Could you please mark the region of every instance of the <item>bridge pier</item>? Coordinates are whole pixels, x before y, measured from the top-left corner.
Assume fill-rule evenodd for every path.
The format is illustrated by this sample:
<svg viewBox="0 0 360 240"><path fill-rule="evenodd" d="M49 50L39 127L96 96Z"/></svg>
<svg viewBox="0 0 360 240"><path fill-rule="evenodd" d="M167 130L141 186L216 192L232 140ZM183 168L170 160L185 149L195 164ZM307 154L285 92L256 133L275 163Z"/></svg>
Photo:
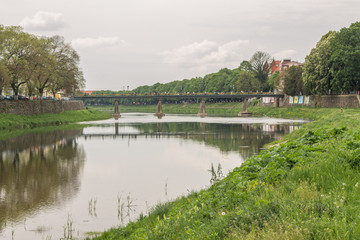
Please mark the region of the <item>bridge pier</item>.
<svg viewBox="0 0 360 240"><path fill-rule="evenodd" d="M238 113L238 116L241 117L248 117L252 115L252 113L248 112L247 105L247 98L244 98L243 101L242 111Z"/></svg>
<svg viewBox="0 0 360 240"><path fill-rule="evenodd" d="M164 116L166 115L162 112L162 101L160 98L157 105L157 112L153 115L156 116L160 119Z"/></svg>
<svg viewBox="0 0 360 240"><path fill-rule="evenodd" d="M121 117L121 116L118 110L118 100L115 100L115 104L114 113L112 115L116 121L117 120Z"/></svg>
<svg viewBox="0 0 360 240"><path fill-rule="evenodd" d="M200 104L200 109L198 114L197 115L202 118L206 117L207 115L207 113L205 111L205 98L202 98Z"/></svg>
<svg viewBox="0 0 360 240"><path fill-rule="evenodd" d="M276 99L276 108L279 108L280 106L280 99L278 96Z"/></svg>

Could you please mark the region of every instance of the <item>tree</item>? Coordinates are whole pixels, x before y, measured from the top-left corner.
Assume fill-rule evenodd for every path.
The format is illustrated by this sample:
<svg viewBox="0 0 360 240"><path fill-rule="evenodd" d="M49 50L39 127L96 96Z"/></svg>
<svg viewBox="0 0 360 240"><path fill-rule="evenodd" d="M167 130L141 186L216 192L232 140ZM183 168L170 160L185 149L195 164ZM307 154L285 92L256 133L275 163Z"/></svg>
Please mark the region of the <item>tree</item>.
<svg viewBox="0 0 360 240"><path fill-rule="evenodd" d="M349 28L342 28L334 38L330 44L332 51L331 59L332 63L331 70L330 70L333 77L331 80L332 89L335 93L339 94L343 92L349 93L353 91L360 91L360 22L352 23Z"/></svg>
<svg viewBox="0 0 360 240"><path fill-rule="evenodd" d="M9 81L10 85L14 92L17 97L20 87L32 78L32 75L34 71L35 64L32 60L33 55L34 51L33 46L33 42L37 40L35 36L23 32L21 27L16 27L12 26L10 27L4 27L0 28L1 32L0 32L2 43L1 41L0 53L3 63L8 71Z"/></svg>
<svg viewBox="0 0 360 240"><path fill-rule="evenodd" d="M304 66L304 83L311 93L316 94L324 94L333 93L337 94L344 93L348 93L360 90L360 22L352 23L349 28L343 28L338 32L330 32L323 36L316 46L306 58Z"/></svg>
<svg viewBox="0 0 360 240"><path fill-rule="evenodd" d="M70 44L64 42L64 38L60 36L55 36L50 38L51 46L51 50L50 54L55 60L54 70L49 77L49 84L52 91L63 89L68 93L72 93L76 90L83 88L85 84L85 80L82 72L79 66L80 58L76 51L72 48Z"/></svg>
<svg viewBox="0 0 360 240"><path fill-rule="evenodd" d="M304 84L311 94L328 94L331 89L331 82L333 77L330 71L332 64L331 58L332 50L330 46L331 42L335 37L337 33L333 31L330 31L322 37L320 41L317 44L315 48L313 48L308 56L306 56L304 65L303 70L303 78Z"/></svg>
<svg viewBox="0 0 360 240"><path fill-rule="evenodd" d="M37 60L39 63L35 71L33 80L31 86L37 89L40 96L42 96L45 89L49 86L51 81L56 81L56 68L58 63L55 55L54 55L52 43L51 38L40 38L35 47L36 51Z"/></svg>
<svg viewBox="0 0 360 240"><path fill-rule="evenodd" d="M239 91L250 92L261 91L261 82L256 78L254 72L242 71L239 76L239 81L238 79L237 87Z"/></svg>
<svg viewBox="0 0 360 240"><path fill-rule="evenodd" d="M248 61L245 60L241 62L239 67L238 68L239 70L244 71L251 71L253 70L252 67L251 63Z"/></svg>
<svg viewBox="0 0 360 240"><path fill-rule="evenodd" d="M0 57L1 63L6 71L8 78L8 82L17 97L19 91L25 84L30 95L37 89L41 96L46 88L53 91L57 91L64 88L68 94L83 87L85 82L82 71L79 67L79 56L73 48L69 44L64 42L64 37L56 36L50 38L40 37L23 32L22 28L13 26L7 27L0 25Z"/></svg>
<svg viewBox="0 0 360 240"><path fill-rule="evenodd" d="M7 70L5 66L1 61L0 64L0 96L2 95L2 91L4 87L8 84L9 80L8 70Z"/></svg>
<svg viewBox="0 0 360 240"><path fill-rule="evenodd" d="M284 85L284 93L291 96L301 95L304 94L305 90L303 85L302 76L302 71L303 73L302 67L298 66L290 66L292 67L286 69L282 74L281 78L283 79Z"/></svg>
<svg viewBox="0 0 360 240"><path fill-rule="evenodd" d="M250 60L250 63L252 67L252 71L254 72L255 76L260 82L263 86L263 90L266 91L270 88L266 84L269 74L270 68L270 64L269 63L271 59L271 57L268 53L259 51L256 51Z"/></svg>

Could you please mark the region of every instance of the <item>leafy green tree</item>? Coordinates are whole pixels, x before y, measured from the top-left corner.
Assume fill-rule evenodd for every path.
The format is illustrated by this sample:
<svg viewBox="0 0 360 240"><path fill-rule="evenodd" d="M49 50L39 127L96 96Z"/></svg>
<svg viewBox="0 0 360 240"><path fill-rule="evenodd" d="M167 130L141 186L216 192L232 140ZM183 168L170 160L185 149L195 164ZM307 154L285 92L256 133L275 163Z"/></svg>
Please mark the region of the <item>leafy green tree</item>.
<svg viewBox="0 0 360 240"><path fill-rule="evenodd" d="M323 36L316 46L306 58L304 66L304 84L312 94L322 94L335 93L333 94L348 93L360 90L360 22L352 23L349 28L343 28L338 32L330 32Z"/></svg>
<svg viewBox="0 0 360 240"><path fill-rule="evenodd" d="M330 47L331 41L336 37L337 33L333 31L330 31L322 37L320 41L317 44L315 48L313 48L308 56L306 56L305 61L303 68L303 78L304 84L311 94L328 94L331 89L331 82L333 77L330 71L332 64L331 58L332 52L331 45Z"/></svg>
<svg viewBox="0 0 360 240"><path fill-rule="evenodd" d="M292 67L286 69L282 74L282 76L284 83L284 93L291 96L301 95L304 94L305 90L303 84L302 75L302 71L303 73L302 67L298 66L290 66Z"/></svg>
<svg viewBox="0 0 360 240"><path fill-rule="evenodd" d="M16 27L12 26L10 27L4 27L0 28L1 32L0 33L2 42L0 44L1 45L0 50L1 50L0 55L3 63L8 71L9 81L10 85L14 92L17 97L19 92L19 88L24 84L31 80L36 65L33 61L34 54L33 44L35 40L36 42L36 37L26 33L22 31L22 27Z"/></svg>
<svg viewBox="0 0 360 240"><path fill-rule="evenodd" d="M248 61L245 60L241 62L239 67L238 68L239 70L244 71L251 71L253 70L252 67L251 63Z"/></svg>
<svg viewBox="0 0 360 240"><path fill-rule="evenodd" d="M9 78L8 71L3 63L0 60L0 96L1 96L3 89L8 83L9 82Z"/></svg>
<svg viewBox="0 0 360 240"><path fill-rule="evenodd" d="M237 85L238 91L251 92L261 91L261 82L256 77L254 73L253 72L243 71L242 71L239 76L238 82Z"/></svg>
<svg viewBox="0 0 360 240"><path fill-rule="evenodd" d="M79 57L75 50L69 44L65 43L63 38L59 36L55 36L50 38L40 37L23 32L22 28L13 26L7 27L0 25L0 55L1 63L7 71L8 83L17 96L25 84L30 95L36 88L41 96L45 88L53 91L61 89L65 89L68 94L83 87L85 82L82 72L79 67Z"/></svg>
<svg viewBox="0 0 360 240"><path fill-rule="evenodd" d="M55 76L58 83L54 84L58 86L62 89L66 90L67 93L71 93L79 89L83 88L85 84L85 80L82 72L79 66L80 62L80 58L77 52L73 49L69 43L65 43L64 38L60 36L55 36L51 38L53 51L52 55L53 54L56 59L56 66L55 71L56 75Z"/></svg>
<svg viewBox="0 0 360 240"><path fill-rule="evenodd" d="M331 61L332 61L331 72L333 76L331 83L333 92L338 94L343 92L347 93L360 90L360 22L352 23L349 28L342 28L334 38L331 42L330 46L332 50Z"/></svg>

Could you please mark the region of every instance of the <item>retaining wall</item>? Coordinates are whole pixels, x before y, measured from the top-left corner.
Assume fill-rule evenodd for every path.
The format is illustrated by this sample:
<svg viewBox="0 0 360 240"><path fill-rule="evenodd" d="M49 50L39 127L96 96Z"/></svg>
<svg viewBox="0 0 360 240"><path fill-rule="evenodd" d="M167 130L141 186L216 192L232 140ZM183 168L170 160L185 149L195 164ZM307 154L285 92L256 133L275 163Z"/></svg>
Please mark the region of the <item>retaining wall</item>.
<svg viewBox="0 0 360 240"><path fill-rule="evenodd" d="M303 104L294 104L296 103L290 104L289 101L289 96L285 96L283 100L281 102L281 106L289 107L290 106L298 106L298 105L315 107L340 108L359 108L360 106L360 99L359 95L353 94L355 95L334 95L314 96L310 96L310 100L308 105L304 102Z"/></svg>
<svg viewBox="0 0 360 240"><path fill-rule="evenodd" d="M21 115L31 115L45 113L58 113L66 111L75 110L79 110L83 109L83 101L66 101L44 100L36 100L32 101L32 100L27 101L21 100L2 100L0 103L0 113L9 113Z"/></svg>

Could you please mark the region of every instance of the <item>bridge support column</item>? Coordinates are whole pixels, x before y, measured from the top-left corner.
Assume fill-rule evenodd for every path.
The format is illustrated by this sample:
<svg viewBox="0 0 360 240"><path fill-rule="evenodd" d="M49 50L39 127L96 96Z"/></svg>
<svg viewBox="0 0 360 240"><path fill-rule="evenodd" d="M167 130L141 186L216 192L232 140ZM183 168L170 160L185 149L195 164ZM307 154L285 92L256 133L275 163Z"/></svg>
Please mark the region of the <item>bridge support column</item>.
<svg viewBox="0 0 360 240"><path fill-rule="evenodd" d="M114 113L112 115L116 121L117 120L121 117L121 116L118 110L118 100L115 100L115 104Z"/></svg>
<svg viewBox="0 0 360 240"><path fill-rule="evenodd" d="M280 99L278 96L276 99L276 108L279 108L280 106Z"/></svg>
<svg viewBox="0 0 360 240"><path fill-rule="evenodd" d="M115 135L119 135L119 124L117 121L115 124Z"/></svg>
<svg viewBox="0 0 360 240"><path fill-rule="evenodd" d="M166 115L162 112L162 101L160 98L157 105L157 112L153 115L156 116L160 119L164 116Z"/></svg>
<svg viewBox="0 0 360 240"><path fill-rule="evenodd" d="M205 99L203 99L205 98L201 99L200 105L200 109L198 114L197 115L202 118L206 117L207 115L207 113L205 111Z"/></svg>
<svg viewBox="0 0 360 240"><path fill-rule="evenodd" d="M248 112L247 105L247 98L244 98L243 101L242 111L238 113L238 116L241 117L247 117L252 115L252 113Z"/></svg>

